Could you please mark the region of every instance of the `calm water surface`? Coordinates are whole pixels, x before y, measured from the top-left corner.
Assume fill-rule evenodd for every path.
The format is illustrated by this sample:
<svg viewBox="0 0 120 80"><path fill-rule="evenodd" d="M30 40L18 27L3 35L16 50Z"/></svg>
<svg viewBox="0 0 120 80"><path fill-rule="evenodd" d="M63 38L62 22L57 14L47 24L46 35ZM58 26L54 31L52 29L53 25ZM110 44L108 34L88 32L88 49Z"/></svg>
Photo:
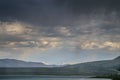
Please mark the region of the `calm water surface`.
<svg viewBox="0 0 120 80"><path fill-rule="evenodd" d="M0 80L112 80L110 79L106 79L92 78L86 78L88 77L85 78L81 77L83 78L79 77L69 76L70 77L58 76L0 76Z"/></svg>

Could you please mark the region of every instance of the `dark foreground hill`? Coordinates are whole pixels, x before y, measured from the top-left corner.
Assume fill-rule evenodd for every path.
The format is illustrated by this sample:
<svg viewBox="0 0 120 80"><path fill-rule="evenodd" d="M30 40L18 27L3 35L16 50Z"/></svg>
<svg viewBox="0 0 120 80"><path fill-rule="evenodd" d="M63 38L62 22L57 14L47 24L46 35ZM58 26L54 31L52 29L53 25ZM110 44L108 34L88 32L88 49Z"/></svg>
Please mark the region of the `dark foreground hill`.
<svg viewBox="0 0 120 80"><path fill-rule="evenodd" d="M118 57L112 60L97 61L93 62L81 63L82 64L69 65L61 67L29 67L31 66L27 67L4 67L2 68L1 66L0 71L0 75L77 75L92 76L111 75L119 75L120 73L120 57Z"/></svg>

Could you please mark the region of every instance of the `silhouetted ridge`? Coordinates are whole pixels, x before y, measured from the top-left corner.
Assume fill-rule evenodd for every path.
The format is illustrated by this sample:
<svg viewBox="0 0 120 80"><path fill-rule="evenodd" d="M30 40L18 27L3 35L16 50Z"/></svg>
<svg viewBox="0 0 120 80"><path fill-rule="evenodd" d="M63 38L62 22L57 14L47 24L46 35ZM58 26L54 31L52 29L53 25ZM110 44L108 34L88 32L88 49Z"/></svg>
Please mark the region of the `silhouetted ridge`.
<svg viewBox="0 0 120 80"><path fill-rule="evenodd" d="M47 65L43 63L39 62L29 62L20 60L12 59L0 59L0 67L55 67L55 65Z"/></svg>
<svg viewBox="0 0 120 80"><path fill-rule="evenodd" d="M120 60L120 56L119 56L114 59L115 60Z"/></svg>
<svg viewBox="0 0 120 80"><path fill-rule="evenodd" d="M10 59L4 60L5 59L1 60L0 61L0 67L1 65L0 71L0 75L16 75L16 73L20 75L22 74L31 75L37 75L35 74L40 75L89 75L94 76L109 75L115 75L120 74L120 56L112 60L106 60L98 61L83 63L73 65L69 65L56 67L51 67L47 65L40 65L40 63L23 62L15 60L16 61L12 60L8 60ZM5 73L5 72L7 68L7 73ZM17 67L18 68L13 68L13 67ZM27 67L28 68L23 68L23 67ZM36 66L37 68L37 69L35 68Z"/></svg>

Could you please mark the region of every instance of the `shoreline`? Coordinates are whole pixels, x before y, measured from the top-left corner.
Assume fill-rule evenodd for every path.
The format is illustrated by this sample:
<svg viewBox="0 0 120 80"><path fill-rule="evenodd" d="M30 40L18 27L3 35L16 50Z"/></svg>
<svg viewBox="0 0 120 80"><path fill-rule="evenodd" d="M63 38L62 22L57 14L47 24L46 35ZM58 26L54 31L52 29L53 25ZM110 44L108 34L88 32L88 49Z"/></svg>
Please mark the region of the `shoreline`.
<svg viewBox="0 0 120 80"><path fill-rule="evenodd" d="M20 76L27 77L42 77L40 78L44 77L43 78L47 76L47 78L94 78L94 76L84 76L72 75L0 75L0 77L22 77Z"/></svg>

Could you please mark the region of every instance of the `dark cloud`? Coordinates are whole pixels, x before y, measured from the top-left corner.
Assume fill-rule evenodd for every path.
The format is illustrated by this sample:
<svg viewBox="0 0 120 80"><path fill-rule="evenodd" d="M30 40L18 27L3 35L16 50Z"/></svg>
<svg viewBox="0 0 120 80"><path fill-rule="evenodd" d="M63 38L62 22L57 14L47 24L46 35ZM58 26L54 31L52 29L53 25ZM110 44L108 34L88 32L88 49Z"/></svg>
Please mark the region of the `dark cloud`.
<svg viewBox="0 0 120 80"><path fill-rule="evenodd" d="M79 16L83 15L88 16L88 18L92 15L99 15L96 13L102 12L100 11L108 10L105 12L105 16L106 15L110 13L110 11L114 10L118 12L119 12L120 9L119 4L119 0L9 0L0 0L0 18L4 20L11 20L11 18L14 19L21 20L19 21L27 22L31 24L37 25L48 26L65 25L71 25L75 24L76 18L77 20Z"/></svg>
<svg viewBox="0 0 120 80"><path fill-rule="evenodd" d="M1 22L0 27L0 41L3 46L4 42L7 47L7 42L11 43L12 41L13 47L38 47L42 48L51 47L55 47L62 43L65 47L67 44L67 47L71 44L70 46L73 47L78 46L80 50L80 48L90 48L96 46L101 48L101 47L105 48L99 43L104 42L105 42L105 44L103 43L103 45L108 46L110 46L110 44L114 44L116 47L116 43L111 43L114 42L119 42L120 38L120 26L119 28L120 17L119 12L120 14L120 4L119 6L120 1L118 0L0 0L0 18ZM66 44L65 40L69 40ZM78 41L79 42L75 43L77 39ZM107 43L108 41L109 43L108 45ZM86 44L86 46L82 45ZM7 28L2 28L5 27Z"/></svg>
<svg viewBox="0 0 120 80"><path fill-rule="evenodd" d="M0 0L0 58L8 58L21 59L33 61L35 60L40 61L44 61L52 63L56 62L57 64L60 63L68 61L69 62L75 62L73 61L81 62L83 57L86 62L86 60L91 61L91 57L94 59L98 60L97 56L103 56L100 59L105 59L105 56L115 56L119 55L120 49L120 0ZM90 57L89 59L86 59L86 57ZM39 53L44 53L42 54Z"/></svg>
<svg viewBox="0 0 120 80"><path fill-rule="evenodd" d="M17 36L7 35L3 35L1 36L0 34L0 42L8 42L6 41L10 42L14 42L17 41L15 42L23 41L27 41L27 39Z"/></svg>

